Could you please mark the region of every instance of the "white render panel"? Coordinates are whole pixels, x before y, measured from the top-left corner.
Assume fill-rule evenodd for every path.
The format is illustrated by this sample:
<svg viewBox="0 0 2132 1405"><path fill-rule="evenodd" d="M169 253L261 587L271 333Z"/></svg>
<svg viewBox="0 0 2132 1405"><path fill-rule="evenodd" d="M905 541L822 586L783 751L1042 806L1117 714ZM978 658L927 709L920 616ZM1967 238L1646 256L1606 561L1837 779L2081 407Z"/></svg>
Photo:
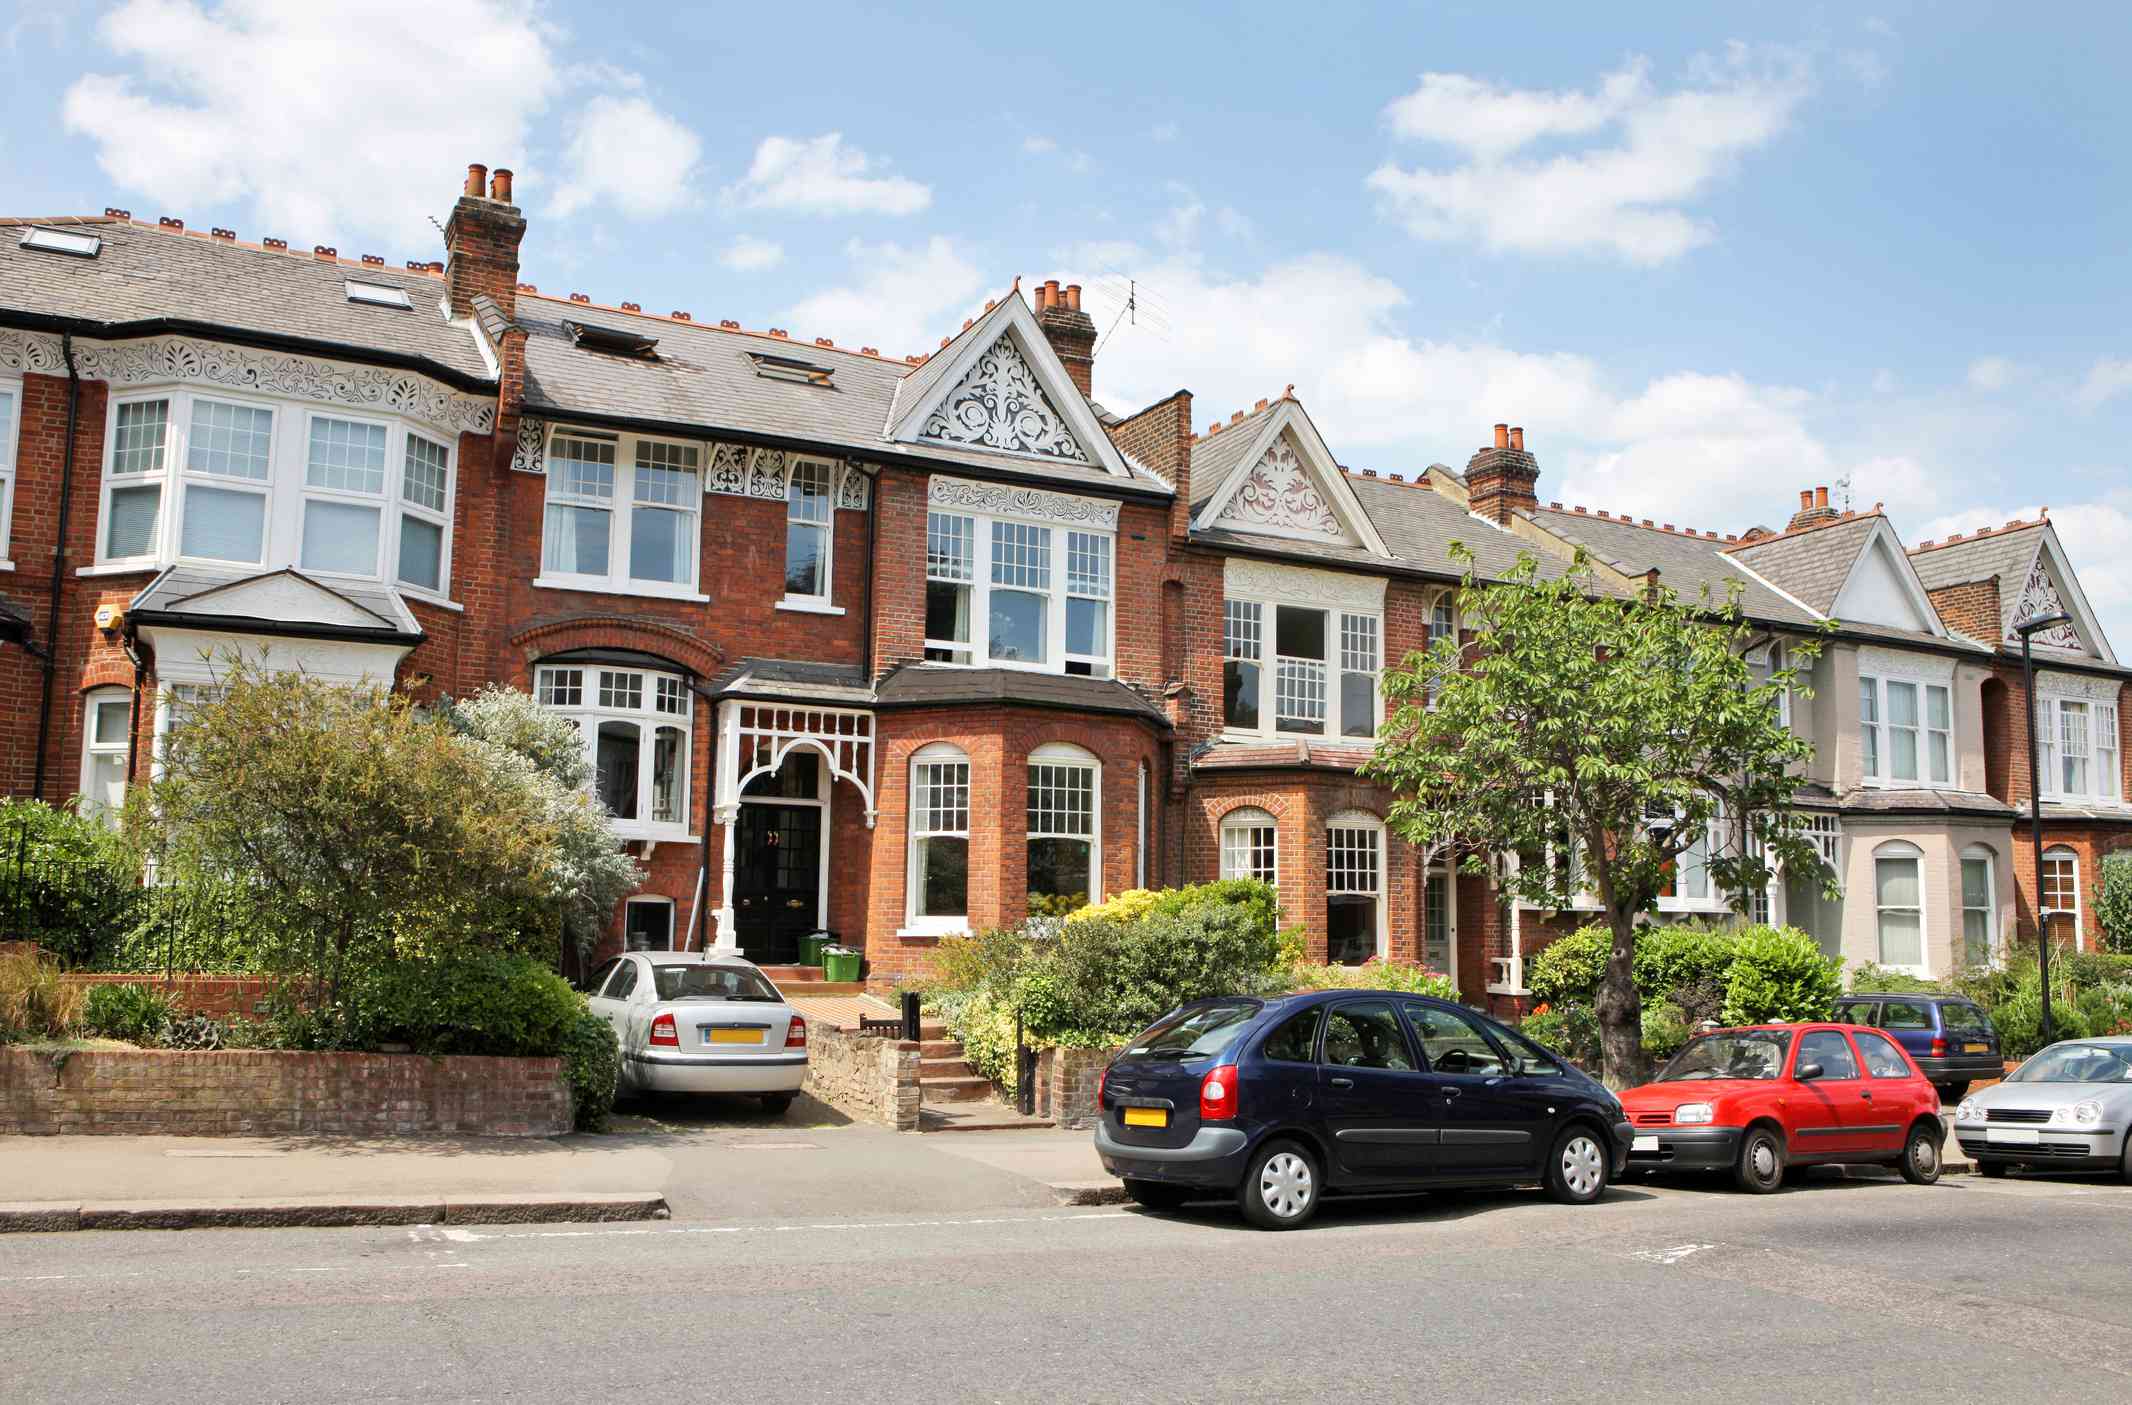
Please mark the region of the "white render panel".
<svg viewBox="0 0 2132 1405"><path fill-rule="evenodd" d="M1231 556L1224 561L1225 592L1228 596L1264 599L1378 613L1383 607L1388 582L1383 577L1339 572Z"/></svg>

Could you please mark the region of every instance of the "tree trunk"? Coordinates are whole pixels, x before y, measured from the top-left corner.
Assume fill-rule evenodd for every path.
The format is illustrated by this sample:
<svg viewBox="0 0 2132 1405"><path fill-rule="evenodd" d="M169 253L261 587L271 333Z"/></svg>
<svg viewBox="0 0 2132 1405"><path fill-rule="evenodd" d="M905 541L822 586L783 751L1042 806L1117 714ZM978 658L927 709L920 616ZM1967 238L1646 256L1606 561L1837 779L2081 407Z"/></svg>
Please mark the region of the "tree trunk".
<svg viewBox="0 0 2132 1405"><path fill-rule="evenodd" d="M1595 998L1595 1011L1599 1025L1604 1083L1618 1091L1645 1081L1646 1069L1641 1039L1641 1000L1634 981L1633 961L1635 937L1634 914L1614 908L1608 913L1613 936L1610 952Z"/></svg>

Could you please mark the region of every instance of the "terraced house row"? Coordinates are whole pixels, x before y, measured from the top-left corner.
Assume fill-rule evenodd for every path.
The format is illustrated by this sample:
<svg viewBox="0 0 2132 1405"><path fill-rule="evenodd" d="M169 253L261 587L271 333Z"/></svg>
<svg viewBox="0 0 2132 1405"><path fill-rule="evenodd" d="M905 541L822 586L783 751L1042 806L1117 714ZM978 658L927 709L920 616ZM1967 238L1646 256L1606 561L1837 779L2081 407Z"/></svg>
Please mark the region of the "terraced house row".
<svg viewBox="0 0 2132 1405"><path fill-rule="evenodd" d="M445 229L446 259L401 265L127 215L6 220L0 259L0 789L108 806L151 771L156 741L234 648L324 676L460 696L492 681L527 689L578 723L618 834L649 875L614 918L613 946L722 945L776 963L819 927L865 948L871 980L921 973L943 935L1017 920L1048 903L1229 874L1269 878L1320 956L1347 962L1382 953L1447 970L1471 999L1515 1002L1529 955L1582 917L1507 904L1488 877L1429 871L1381 823L1388 797L1355 774L1384 718L1380 671L1458 624L1456 540L1493 576L1530 551L1555 571L1588 550L1602 590L1739 588L1766 664L1831 619L1839 624L1788 720L1816 744L1804 800L1845 899L1781 880L1750 904L1853 958L1939 974L2030 931L2025 702L2011 624L2062 607L2072 622L2038 638L2047 921L2092 944L2085 905L2100 854L2132 839L2121 669L2047 519L1910 548L1883 511L1839 512L1813 489L1786 522L1722 535L1539 500L1540 466L1519 429L1497 424L1459 471L1349 472L1292 391L1198 427L1188 390L1136 408L1091 399L1096 330L1072 285L1009 289L924 356L544 293L523 281L510 172L473 167ZM1728 910L1693 855L1660 908L1668 919Z"/></svg>

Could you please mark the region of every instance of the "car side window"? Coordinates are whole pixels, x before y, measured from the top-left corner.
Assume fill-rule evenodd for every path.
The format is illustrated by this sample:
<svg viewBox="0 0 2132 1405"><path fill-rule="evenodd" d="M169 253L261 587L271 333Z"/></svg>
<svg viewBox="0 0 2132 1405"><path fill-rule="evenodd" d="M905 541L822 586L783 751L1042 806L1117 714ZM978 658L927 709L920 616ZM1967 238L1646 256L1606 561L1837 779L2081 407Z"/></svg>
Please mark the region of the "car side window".
<svg viewBox="0 0 2132 1405"><path fill-rule="evenodd" d="M1524 1073L1530 1075L1559 1075L1565 1072L1559 1059L1537 1044L1514 1031L1497 1028L1495 1032L1498 1041L1521 1060Z"/></svg>
<svg viewBox="0 0 2132 1405"><path fill-rule="evenodd" d="M1840 1031L1822 1030L1808 1033L1801 1039L1794 1069L1809 1064L1819 1064L1822 1070L1820 1081L1849 1080L1858 1078L1857 1062L1847 1038Z"/></svg>
<svg viewBox="0 0 2132 1405"><path fill-rule="evenodd" d="M1940 1005L1941 1024L1947 1031L1965 1034L1983 1034L1991 1032L1992 1027L1981 1009L1975 1005L1964 1002L1945 1002Z"/></svg>
<svg viewBox="0 0 2132 1405"><path fill-rule="evenodd" d="M618 964L603 993L605 998L617 1000L628 999L637 983L637 963L623 958Z"/></svg>
<svg viewBox="0 0 2132 1405"><path fill-rule="evenodd" d="M1866 1001L1858 1001L1840 1004L1836 1007L1835 1016L1838 1021L1842 1022L1869 1026L1875 1024L1876 1002Z"/></svg>
<svg viewBox="0 0 2132 1405"><path fill-rule="evenodd" d="M1929 1030L1933 1028L1933 1022L1929 1008L1921 1002L1898 1000L1891 1000L1883 1003L1879 1027L1894 1030Z"/></svg>
<svg viewBox="0 0 2132 1405"><path fill-rule="evenodd" d="M1457 1074L1499 1074L1505 1070L1502 1056L1477 1022L1461 1013L1411 1002L1403 1007L1414 1028L1429 1067L1437 1072Z"/></svg>
<svg viewBox="0 0 2132 1405"><path fill-rule="evenodd" d="M583 988L590 995L598 996L622 958L616 956L601 964L588 978Z"/></svg>
<svg viewBox="0 0 2132 1405"><path fill-rule="evenodd" d="M1910 1067L1897 1046L1884 1035L1874 1032L1859 1031L1853 1036L1869 1075L1874 1078L1906 1078L1910 1076Z"/></svg>
<svg viewBox="0 0 2132 1405"><path fill-rule="evenodd" d="M1271 1061L1297 1063L1310 1063L1314 1061L1316 1040L1321 1010L1309 1009L1291 1016L1267 1036L1260 1049L1261 1057Z"/></svg>
<svg viewBox="0 0 2132 1405"><path fill-rule="evenodd" d="M1399 1022L1388 1002L1369 1002L1339 1006L1327 1018L1324 1045L1324 1063L1344 1067L1413 1071L1414 1067Z"/></svg>

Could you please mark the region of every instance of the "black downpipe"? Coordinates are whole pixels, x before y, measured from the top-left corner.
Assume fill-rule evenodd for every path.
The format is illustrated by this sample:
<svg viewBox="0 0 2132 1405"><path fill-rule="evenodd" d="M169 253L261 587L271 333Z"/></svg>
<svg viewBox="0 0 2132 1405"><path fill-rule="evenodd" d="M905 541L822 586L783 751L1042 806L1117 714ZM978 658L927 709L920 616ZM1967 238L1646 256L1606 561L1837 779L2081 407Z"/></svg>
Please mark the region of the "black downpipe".
<svg viewBox="0 0 2132 1405"><path fill-rule="evenodd" d="M44 800L58 645L58 631L71 503L71 484L75 462L80 380L72 352L71 333L62 333L62 348L68 376L68 404L57 529L53 553L33 789L34 798Z"/></svg>
<svg viewBox="0 0 2132 1405"><path fill-rule="evenodd" d="M862 649L862 678L867 687L872 687L874 670L875 578L878 567L875 557L877 539L879 476L875 475L869 484L867 520L866 585L866 601L863 618Z"/></svg>
<svg viewBox="0 0 2132 1405"><path fill-rule="evenodd" d="M123 635L123 649L132 667L131 704L126 778L129 789L136 778L139 726L141 715L143 664L130 620Z"/></svg>
<svg viewBox="0 0 2132 1405"><path fill-rule="evenodd" d="M717 701L710 691L692 681L690 689L705 701L712 726L709 753L712 761L706 769L705 804L701 812L700 869L701 876L692 923L696 933L695 949L700 952L708 949L709 869L711 858L711 828L715 812L712 802L716 794L717 738Z"/></svg>

